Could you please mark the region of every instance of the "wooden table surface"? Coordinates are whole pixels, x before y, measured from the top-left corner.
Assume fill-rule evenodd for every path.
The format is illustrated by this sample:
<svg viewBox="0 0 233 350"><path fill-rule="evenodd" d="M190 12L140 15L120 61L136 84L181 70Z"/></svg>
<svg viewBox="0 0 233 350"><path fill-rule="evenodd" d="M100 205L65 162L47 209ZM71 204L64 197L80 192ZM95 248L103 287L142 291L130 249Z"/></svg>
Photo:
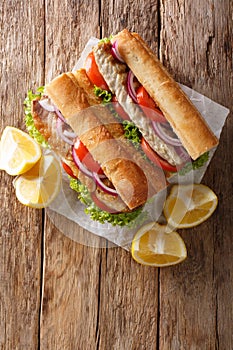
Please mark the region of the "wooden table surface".
<svg viewBox="0 0 233 350"><path fill-rule="evenodd" d="M141 266L132 260L130 253L120 248L108 248L108 243L104 241L101 249L74 242L57 229L46 212L25 207L16 200L11 176L1 171L0 290L0 346L2 350L28 349L61 350L114 349L118 350L139 349L233 350L233 264L232 159L233 132L232 113L230 113L222 133L220 144L208 169L203 181L215 191L219 198L219 205L213 216L199 227L180 232L187 246L189 256L185 262L175 267L160 269ZM40 86L58 74L72 69L90 36L105 37L124 28L139 32L157 54L176 80L189 86L232 110L233 79L232 74L232 20L233 0L140 0L131 1L121 0L77 1L39 0L35 1L3 0L0 6L1 31L0 48L0 97L1 131L9 124L25 130L23 104L27 90ZM85 234L77 225L70 225L70 230L77 230Z"/></svg>

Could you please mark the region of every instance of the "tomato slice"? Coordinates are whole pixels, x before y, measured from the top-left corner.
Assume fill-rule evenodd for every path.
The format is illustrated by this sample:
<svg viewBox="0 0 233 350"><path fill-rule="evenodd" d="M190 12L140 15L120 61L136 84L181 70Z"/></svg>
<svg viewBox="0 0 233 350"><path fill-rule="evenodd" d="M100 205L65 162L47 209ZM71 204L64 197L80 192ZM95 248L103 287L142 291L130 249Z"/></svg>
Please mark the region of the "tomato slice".
<svg viewBox="0 0 233 350"><path fill-rule="evenodd" d="M144 152L149 159L158 166L162 168L164 170L170 172L177 172L177 168L169 163L158 155L150 146L143 137L141 140L141 146Z"/></svg>
<svg viewBox="0 0 233 350"><path fill-rule="evenodd" d="M91 197L93 201L96 205L96 206L102 210L107 212L110 213L117 213L117 211L112 208L109 207L104 203L100 200L94 192L92 192L91 195Z"/></svg>
<svg viewBox="0 0 233 350"><path fill-rule="evenodd" d="M163 123L167 121L160 109L158 108L153 100L149 95L143 86L141 85L136 91L137 100L139 105L140 105L144 112L147 117L151 120Z"/></svg>
<svg viewBox="0 0 233 350"><path fill-rule="evenodd" d="M113 106L116 111L123 120L127 120L130 121L129 115L127 114L123 108L119 103L115 95L114 95L111 102L113 103Z"/></svg>
<svg viewBox="0 0 233 350"><path fill-rule="evenodd" d="M85 67L87 75L90 81L95 85L100 88L105 90L109 90L109 88L103 77L99 71L98 67L95 60L94 54L92 51L87 57L85 63Z"/></svg>
<svg viewBox="0 0 233 350"><path fill-rule="evenodd" d="M78 178L74 175L72 170L65 162L61 161L63 168L68 175L75 179L76 179Z"/></svg>
<svg viewBox="0 0 233 350"><path fill-rule="evenodd" d="M89 170L93 172L97 172L99 174L103 174L103 171L100 166L98 162L94 160L91 154L86 147L81 141L78 137L75 139L74 148L74 149L81 162L85 165L88 169Z"/></svg>

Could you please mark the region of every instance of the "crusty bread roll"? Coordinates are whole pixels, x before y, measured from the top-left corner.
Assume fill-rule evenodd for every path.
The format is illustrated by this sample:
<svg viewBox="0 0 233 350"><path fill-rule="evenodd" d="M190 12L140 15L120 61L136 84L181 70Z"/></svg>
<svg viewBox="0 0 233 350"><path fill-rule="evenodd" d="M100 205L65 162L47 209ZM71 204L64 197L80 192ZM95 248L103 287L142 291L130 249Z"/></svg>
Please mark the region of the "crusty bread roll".
<svg viewBox="0 0 233 350"><path fill-rule="evenodd" d="M218 145L218 140L209 128L205 121L186 95L166 70L158 59L139 35L135 33L131 33L126 28L112 39L117 40L119 53L140 82L157 104L193 160L197 159L202 154L214 147Z"/></svg>
<svg viewBox="0 0 233 350"><path fill-rule="evenodd" d="M130 209L136 208L144 204L148 198L148 182L143 170L131 159L131 154L123 147L121 142L114 137L111 132L98 117L99 109L104 107L98 106L98 111L94 111L96 107L90 107L86 93L75 78L75 74L69 73L64 73L56 78L45 87L45 92L52 100L81 140L91 153L93 157L100 165L106 175L112 183L120 196ZM163 176L157 189L160 190L166 186ZM160 169L158 169L158 174L161 174Z"/></svg>
<svg viewBox="0 0 233 350"><path fill-rule="evenodd" d="M166 187L166 180L164 175L162 169L154 166L144 158L142 154L138 151L135 148L131 143L131 142L124 137L124 129L122 123L117 122L115 118L110 111L102 106L97 106L95 102L97 98L94 92L94 86L89 80L88 84L83 84L84 80L82 80L82 86L89 98L92 105L95 105L94 111L101 121L109 131L116 140L117 138L120 143L121 141L121 146L130 154L130 158L143 170L147 178L147 180L150 186L149 190L149 198L155 194L165 187ZM74 72L75 77L80 76L80 70Z"/></svg>
<svg viewBox="0 0 233 350"><path fill-rule="evenodd" d="M101 99L94 94L94 87L92 83L90 81L86 73L86 70L82 68L72 72L79 86L84 89L85 93L86 93L87 99L90 105L95 105L100 104L102 103L102 99Z"/></svg>
<svg viewBox="0 0 233 350"><path fill-rule="evenodd" d="M45 94L49 96L53 102L62 113L65 118L68 119L82 110L89 107L89 105L86 94L83 89L78 87L78 86L70 76L70 75L64 73L53 79L50 83L45 86Z"/></svg>

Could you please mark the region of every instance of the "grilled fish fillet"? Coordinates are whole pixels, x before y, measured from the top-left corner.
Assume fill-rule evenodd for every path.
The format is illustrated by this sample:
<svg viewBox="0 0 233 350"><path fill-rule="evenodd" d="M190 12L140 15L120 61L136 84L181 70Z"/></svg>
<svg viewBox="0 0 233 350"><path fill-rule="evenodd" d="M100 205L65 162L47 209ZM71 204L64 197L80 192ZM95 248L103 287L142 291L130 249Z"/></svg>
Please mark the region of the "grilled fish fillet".
<svg viewBox="0 0 233 350"><path fill-rule="evenodd" d="M144 114L138 105L134 103L134 102L128 93L126 84L127 78L127 67L125 64L117 62L114 58L111 53L111 45L106 43L98 45L94 48L94 53L95 59L99 69L110 89L116 96L118 101L129 115L131 119L138 127L145 139L154 150L163 158L167 160L170 164L174 165L178 165L182 163L181 159L176 152L173 146L168 145L156 135L152 126L151 122Z"/></svg>

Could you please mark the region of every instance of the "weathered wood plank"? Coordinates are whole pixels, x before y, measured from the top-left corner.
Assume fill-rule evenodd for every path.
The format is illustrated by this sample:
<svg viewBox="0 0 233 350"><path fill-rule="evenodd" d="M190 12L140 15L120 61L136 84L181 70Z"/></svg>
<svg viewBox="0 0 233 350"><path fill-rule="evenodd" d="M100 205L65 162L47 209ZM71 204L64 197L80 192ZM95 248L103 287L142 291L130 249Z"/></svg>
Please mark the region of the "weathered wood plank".
<svg viewBox="0 0 233 350"><path fill-rule="evenodd" d="M91 349L96 348L97 339L96 328L98 320L99 267L101 259L102 249L93 248L78 244L65 236L63 233L58 231L51 221L47 218L46 226L45 245L44 277L43 284L42 309L40 343L42 349Z"/></svg>
<svg viewBox="0 0 233 350"><path fill-rule="evenodd" d="M43 257L44 271L41 322L38 330L39 321L41 242L43 223L41 212L28 209L16 202L10 177L1 172L1 194L0 269L0 349L35 349L39 344L42 349L191 349L229 349L233 348L232 329L233 320L232 299L232 241L231 237L232 217L232 174L231 170L232 114L223 132L221 142L204 181L216 191L220 199L220 205L213 217L200 227L182 233L189 252L189 259L177 267L158 270L137 265L131 258L130 254L118 248L100 249L84 246L72 241L56 228L50 216L46 216ZM0 5L1 27L0 55L1 97L0 109L1 117L1 131L8 123L23 128L23 103L26 90L42 84L61 72L72 68L90 35L98 36L101 32L104 37L126 27L140 33L156 52L160 52L162 60L176 79L194 88L232 109L232 42L232 4L228 1L163 1L158 2L150 1L107 1L87 3L83 1L49 1L45 2L45 14L43 1L26 3L6 1ZM68 225L72 232L76 230L82 240L86 232L73 224ZM59 229L68 224L59 216ZM161 21L160 37L158 25ZM46 61L44 70L44 56Z"/></svg>
<svg viewBox="0 0 233 350"><path fill-rule="evenodd" d="M99 345L98 349L155 349L157 341L157 320L159 307L158 304L158 270L142 266L133 261L130 253L124 251L120 248L111 248L106 251L106 255L102 254L100 288L99 312L98 329Z"/></svg>
<svg viewBox="0 0 233 350"><path fill-rule="evenodd" d="M106 255L102 255L100 289L100 309L98 330L99 334L99 349L152 349L156 347L157 337L158 290L158 270L143 267L133 261L130 254L118 248L114 248L106 250ZM135 1L131 2L123 1L102 1L101 22L102 36L108 36L112 33L116 33L126 27L130 30L139 32L151 46L156 51L158 47L158 12L157 2L143 1ZM111 322L106 321L111 318Z"/></svg>
<svg viewBox="0 0 233 350"><path fill-rule="evenodd" d="M1 204L0 213L1 217L0 230L0 348L5 350L18 349L36 349L38 344L38 332L40 300L41 249L42 221L42 212L29 209L17 202L12 183L12 178L1 171ZM1 35L0 44L0 92L1 131L9 124L25 130L23 119L23 103L27 90L34 87L35 81L38 85L43 83L44 63L43 44L44 36L43 15L44 17L43 1L34 2L30 0L26 2L14 1L2 1L0 7L0 31Z"/></svg>
<svg viewBox="0 0 233 350"><path fill-rule="evenodd" d="M41 322L40 344L42 349L95 349L98 341L96 333L96 327L98 320L99 278L102 250L78 244L59 231L54 224L54 220L50 220L50 216L46 216L45 235L43 292ZM84 1L75 2L71 1L46 1L46 51L45 80L48 81L60 73L72 69L90 36L99 36L99 4L95 0L88 3ZM77 230L77 234L85 235L84 230L69 222L68 231ZM67 220L59 216L59 228L67 226Z"/></svg>
<svg viewBox="0 0 233 350"><path fill-rule="evenodd" d="M160 16L159 7L159 1L142 1L138 0L134 1L119 1L109 0L111 1L101 0L101 15L100 22L102 29L102 36L107 37L111 34L115 34L125 28L138 33L142 36L156 53L158 49L159 31L159 20Z"/></svg>
<svg viewBox="0 0 233 350"><path fill-rule="evenodd" d="M233 345L232 336L233 332L232 287L233 283L232 266L232 253L233 245L231 237L232 225L232 173L231 169L232 157L230 150L233 132L232 128L231 115L224 130L218 149L204 179L205 183L215 190L219 198L219 206L213 217L199 227L182 233L188 247L189 259L181 265L171 269L162 270L160 274L161 297L160 322L160 345L162 349L230 349ZM179 1L173 2L162 1L161 14L161 59L178 81L188 85L220 103L232 109L232 43L230 39L232 35L232 3L225 1Z"/></svg>
<svg viewBox="0 0 233 350"><path fill-rule="evenodd" d="M76 62L86 43L91 36L99 37L99 6L98 1L91 1L87 3L86 1L71 1L67 0L63 2L47 0L46 3L46 16L45 21L46 25L45 29L46 43L46 57L45 74L46 82L48 82L58 74L72 69Z"/></svg>

